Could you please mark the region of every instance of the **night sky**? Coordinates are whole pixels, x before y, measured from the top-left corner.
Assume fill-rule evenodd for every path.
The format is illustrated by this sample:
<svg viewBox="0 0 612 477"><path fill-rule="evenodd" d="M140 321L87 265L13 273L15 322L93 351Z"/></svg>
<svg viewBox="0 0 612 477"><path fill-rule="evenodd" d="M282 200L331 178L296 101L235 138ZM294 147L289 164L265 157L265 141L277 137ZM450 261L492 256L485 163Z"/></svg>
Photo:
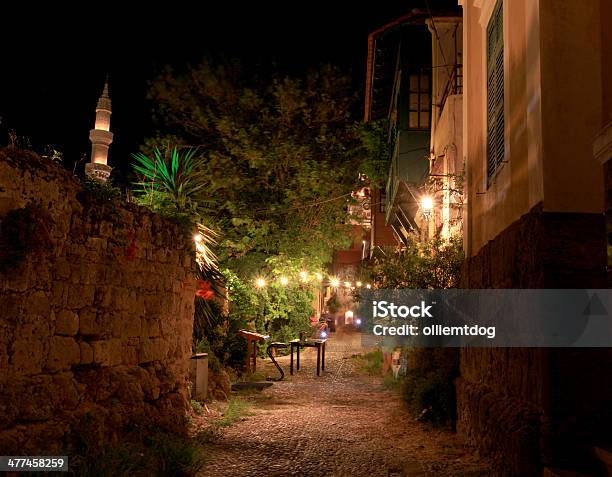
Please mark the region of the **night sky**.
<svg viewBox="0 0 612 477"><path fill-rule="evenodd" d="M109 156L109 165L131 161L129 154L136 151L144 138L154 131L150 120L152 105L146 99L148 84L166 64L179 70L198 63L203 56L238 58L255 69L259 64L289 73L300 73L312 66L327 62L338 64L353 75L356 90L363 91L368 33L415 7L424 5L423 0L381 0L366 3L328 0L303 2L202 2L197 6L175 2L165 3L163 7L146 6L139 11L126 1L123 8L100 2L98 12L45 12L38 10L35 18L27 11L4 16L0 39L4 45L0 81L0 145L7 144L9 129L29 138L36 150L48 144L63 152L67 166L90 152L89 133L94 121L96 102L108 72L113 110L111 129L115 135ZM437 0L429 0L433 8Z"/></svg>

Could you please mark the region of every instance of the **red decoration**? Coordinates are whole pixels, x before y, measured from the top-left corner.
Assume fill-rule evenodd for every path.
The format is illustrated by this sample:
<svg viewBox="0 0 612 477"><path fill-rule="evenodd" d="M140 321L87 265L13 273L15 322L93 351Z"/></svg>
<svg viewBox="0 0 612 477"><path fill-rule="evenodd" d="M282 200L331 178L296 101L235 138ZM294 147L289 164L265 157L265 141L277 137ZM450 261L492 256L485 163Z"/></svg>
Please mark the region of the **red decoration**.
<svg viewBox="0 0 612 477"><path fill-rule="evenodd" d="M195 295L205 300L211 299L214 295L211 284L203 280L197 280L197 287Z"/></svg>

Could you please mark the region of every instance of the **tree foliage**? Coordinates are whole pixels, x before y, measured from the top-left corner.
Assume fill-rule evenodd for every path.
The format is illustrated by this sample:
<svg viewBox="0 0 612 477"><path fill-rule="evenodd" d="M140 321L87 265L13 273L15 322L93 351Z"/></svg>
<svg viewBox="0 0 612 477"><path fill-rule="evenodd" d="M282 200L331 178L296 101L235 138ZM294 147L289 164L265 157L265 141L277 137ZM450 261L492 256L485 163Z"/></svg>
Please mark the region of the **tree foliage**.
<svg viewBox="0 0 612 477"><path fill-rule="evenodd" d="M274 340L286 341L311 330L310 320L313 298L312 287L296 279L300 271L319 272L331 259L333 250L349 244L348 209L360 172L375 176L388 166L380 164L383 127L376 123L364 128L351 117L356 98L349 78L332 66L325 66L299 77L274 75L263 77L246 70L238 63L215 64L205 61L181 74L168 69L151 86L150 97L155 103L159 131L146 141L143 152L135 156L135 169L142 179L137 184L140 203L192 224L204 223L216 232L216 250L229 300L229 314L225 316L204 298L197 301L194 340L197 346L214 352L225 365L242 360L235 337L237 329L251 324L260 332L271 335ZM269 286L259 290L253 279L261 275L269 279ZM281 285L278 279L282 274L294 277L288 285Z"/></svg>
<svg viewBox="0 0 612 477"><path fill-rule="evenodd" d="M299 78L280 77L262 78L248 72L236 63L215 66L206 61L182 75L168 70L152 84L151 97L156 103L160 129L158 134L147 141L147 146L170 144L197 149L194 159L201 171L201 184L208 201L205 205L206 213L222 235L220 242L220 259L234 269L247 266L244 259L248 258L253 268L262 267L267 257L276 255L293 259L307 257L313 262L322 264L330 260L333 248L345 245L345 236L337 225L345 220L345 209L362 163L367 154L361 129L351 118L351 108L355 99L349 79L333 67L327 66Z"/></svg>
<svg viewBox="0 0 612 477"><path fill-rule="evenodd" d="M389 172L389 166L391 155L389 136L388 120L378 120L362 124L360 130L361 138L364 148L364 155L360 171L368 177L372 186L378 188L384 188Z"/></svg>
<svg viewBox="0 0 612 477"><path fill-rule="evenodd" d="M422 243L415 241L410 242L404 251L398 252L391 250L380 252L373 257L370 271L372 280L376 288L397 288L432 289L455 288L459 284L461 264L464 258L461 239L453 238L447 243L439 239Z"/></svg>

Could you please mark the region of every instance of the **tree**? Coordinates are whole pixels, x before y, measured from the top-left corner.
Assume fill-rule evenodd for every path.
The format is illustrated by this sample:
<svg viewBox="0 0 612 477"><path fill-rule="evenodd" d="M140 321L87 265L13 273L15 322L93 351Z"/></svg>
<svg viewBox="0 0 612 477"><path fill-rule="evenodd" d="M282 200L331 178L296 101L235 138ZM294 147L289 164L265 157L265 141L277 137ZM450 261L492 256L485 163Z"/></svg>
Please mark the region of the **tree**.
<svg viewBox="0 0 612 477"><path fill-rule="evenodd" d="M266 260L273 256L293 263L307 259L311 267L319 267L330 260L333 249L344 245L347 239L341 225L346 219L346 206L367 152L359 125L351 119L351 107L355 99L349 79L332 66L325 66L300 78L280 77L262 78L251 74L236 63L215 66L205 61L184 74L176 74L168 69L152 86L150 96L156 103L160 133L146 141L145 151L155 145L169 144L198 149L194 159L197 163L207 199L202 212L221 233L219 241L219 258L223 264L244 275L266 266Z"/></svg>
<svg viewBox="0 0 612 477"><path fill-rule="evenodd" d="M370 266L371 279L376 288L397 288L430 289L456 288L459 283L461 266L464 258L461 238L451 238L448 243L438 239L422 243L415 240L408 243L406 249L400 252L389 250L385 252L380 252L374 256Z"/></svg>

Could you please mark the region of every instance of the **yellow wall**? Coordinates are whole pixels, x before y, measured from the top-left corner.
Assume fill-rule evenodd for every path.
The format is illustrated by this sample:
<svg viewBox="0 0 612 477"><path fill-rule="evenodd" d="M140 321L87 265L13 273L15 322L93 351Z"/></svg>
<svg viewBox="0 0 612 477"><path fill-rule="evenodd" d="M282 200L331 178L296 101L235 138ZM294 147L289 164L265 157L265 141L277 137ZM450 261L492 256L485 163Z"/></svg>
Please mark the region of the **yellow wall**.
<svg viewBox="0 0 612 477"><path fill-rule="evenodd" d="M467 186L466 242L468 255L473 256L486 244L537 204L543 202L545 210L560 212L603 212L602 167L593 159L592 142L601 122L601 32L599 28L599 2L577 2L553 0L504 0L505 128L506 161L492 185L486 187L486 79L485 34L489 14L495 2L491 0L469 0L464 3L464 145Z"/></svg>
<svg viewBox="0 0 612 477"><path fill-rule="evenodd" d="M602 59L601 57L602 73L603 99L602 118L602 127L612 120L612 28L608 25L603 25L603 23L612 18L612 2L609 0L600 0L600 16L602 24L601 32Z"/></svg>
<svg viewBox="0 0 612 477"><path fill-rule="evenodd" d="M601 42L599 2L590 0L581 2L552 0L540 0L542 77L542 109L543 125L545 210L577 212L603 212L603 178L602 167L593 156L593 139L601 127L602 90L601 79Z"/></svg>

